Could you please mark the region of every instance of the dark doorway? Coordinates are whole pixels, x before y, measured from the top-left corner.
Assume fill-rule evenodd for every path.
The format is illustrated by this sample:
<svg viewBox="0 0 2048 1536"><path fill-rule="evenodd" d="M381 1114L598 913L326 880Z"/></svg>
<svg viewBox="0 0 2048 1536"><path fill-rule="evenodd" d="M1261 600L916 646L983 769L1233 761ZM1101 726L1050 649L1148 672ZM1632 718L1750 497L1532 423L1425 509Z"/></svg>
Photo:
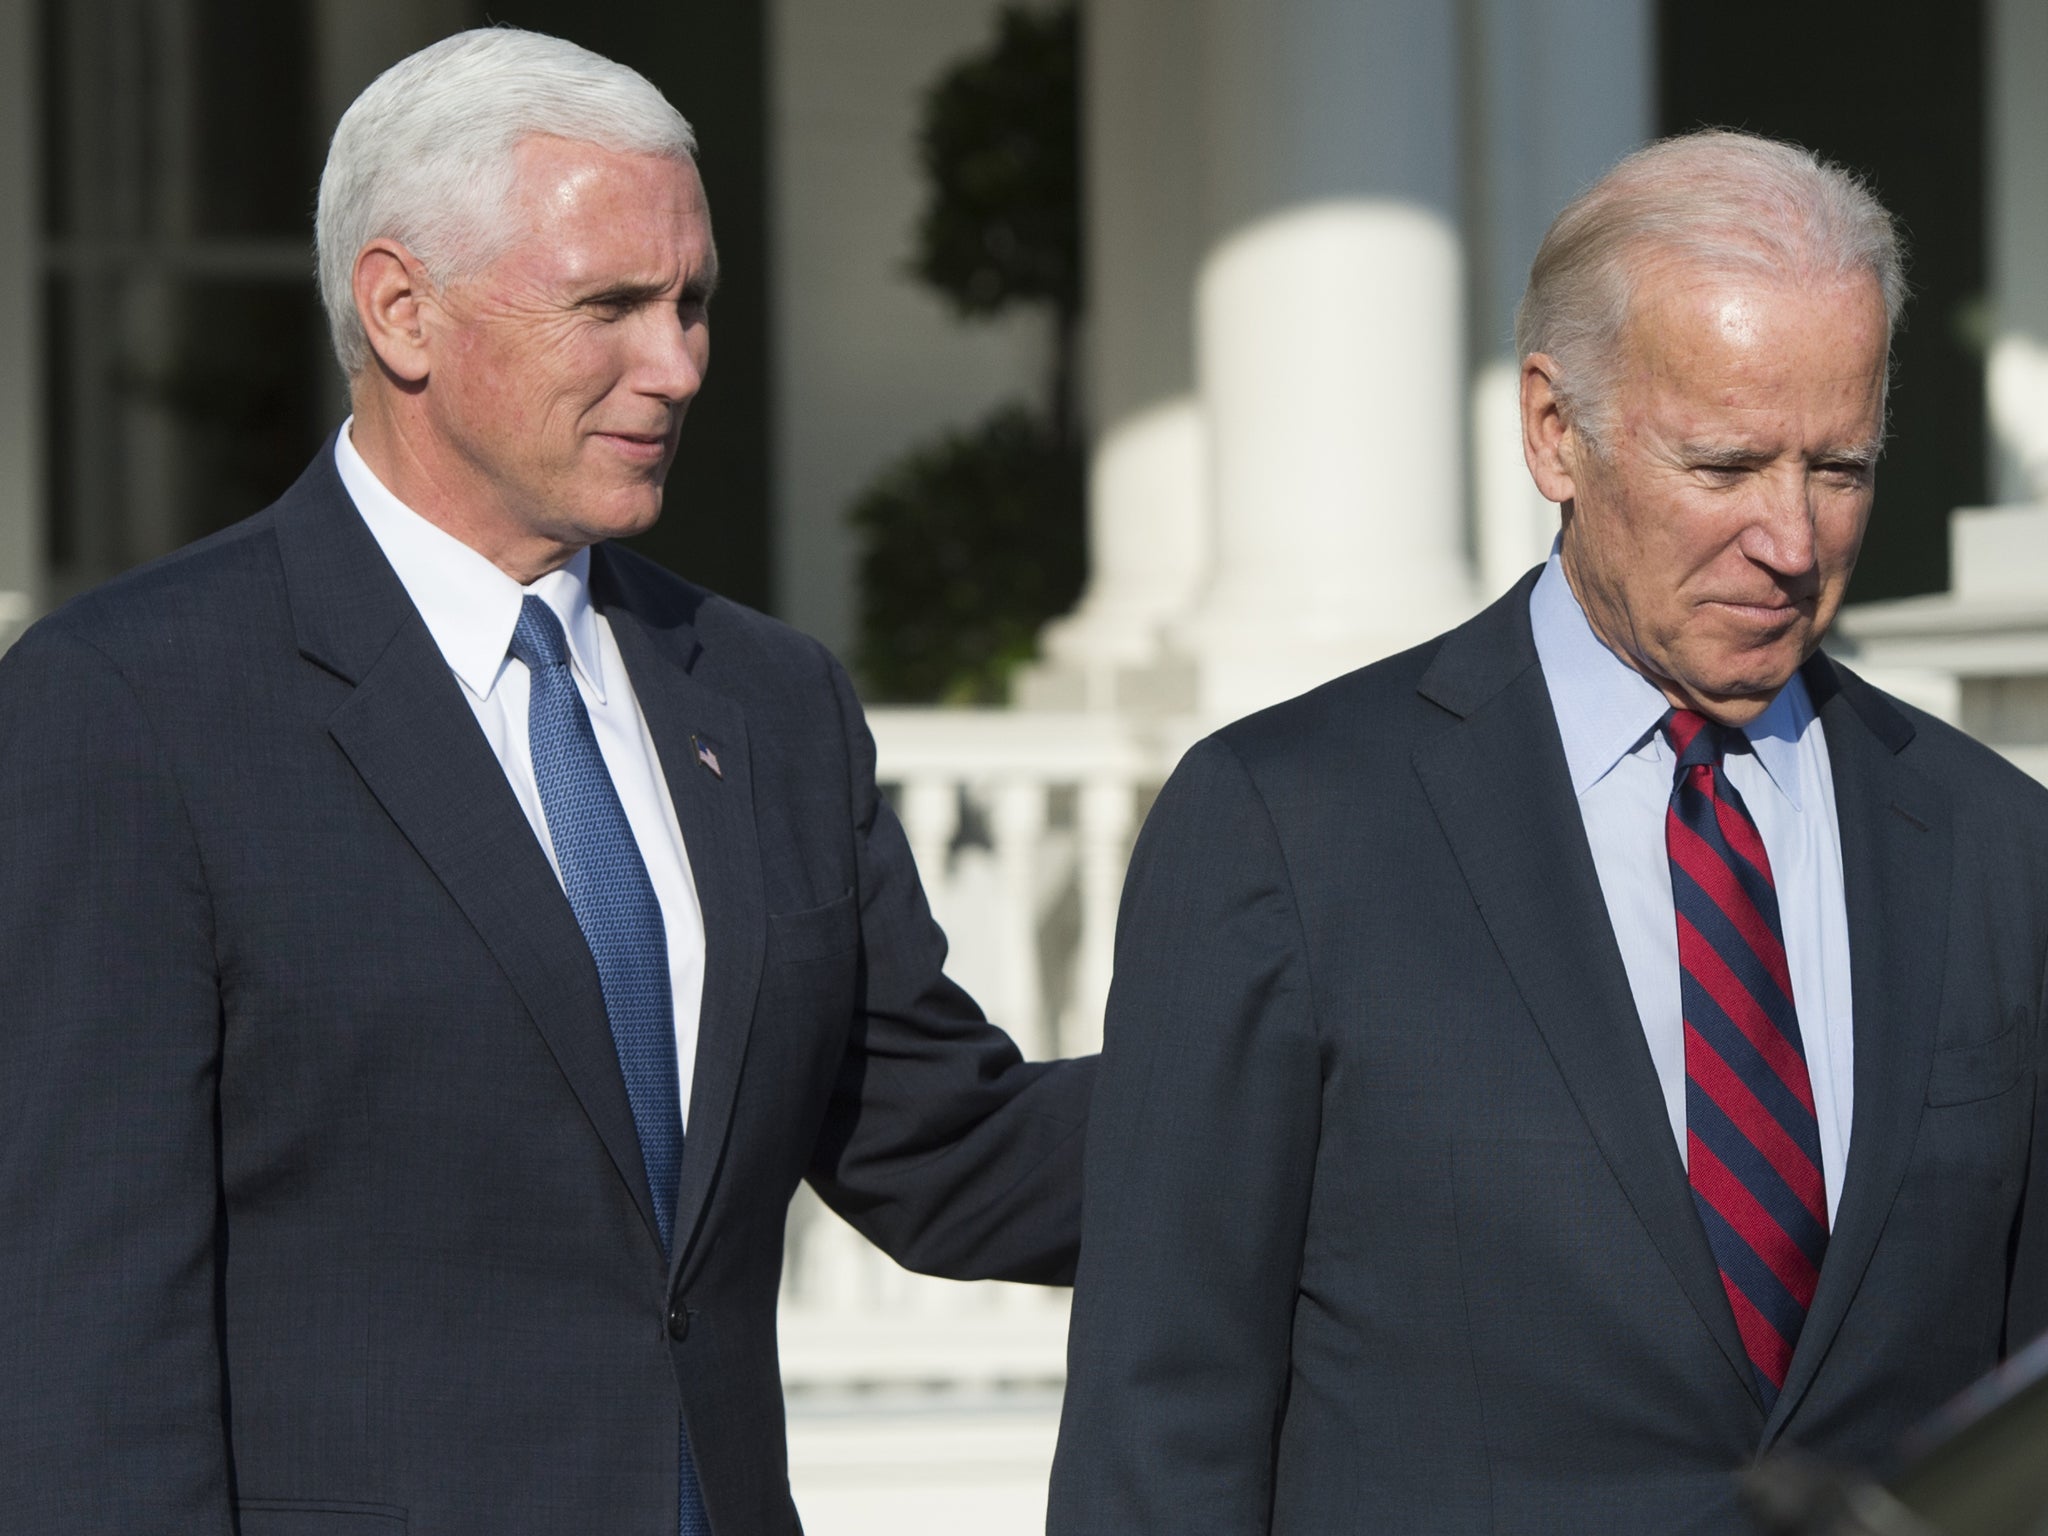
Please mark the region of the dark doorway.
<svg viewBox="0 0 2048 1536"><path fill-rule="evenodd" d="M45 0L39 15L44 89L42 231L46 496L52 596L58 599L254 512L289 485L332 424L322 420L321 387L330 363L311 279L310 216L322 149L311 101L313 61L308 5L221 0L116 5L110 0Z"/></svg>
<svg viewBox="0 0 2048 1536"><path fill-rule="evenodd" d="M1890 437L1880 470L1875 513L1850 596L1864 601L1940 589L1948 583L1947 517L1957 507L1981 504L1986 494L1982 316L1986 273L1982 4L1874 7L1854 0L1716 0L1664 0L1659 9L1661 128L1670 133L1707 125L1737 127L1795 140L1865 175L1907 230L1913 298L1895 350Z"/></svg>

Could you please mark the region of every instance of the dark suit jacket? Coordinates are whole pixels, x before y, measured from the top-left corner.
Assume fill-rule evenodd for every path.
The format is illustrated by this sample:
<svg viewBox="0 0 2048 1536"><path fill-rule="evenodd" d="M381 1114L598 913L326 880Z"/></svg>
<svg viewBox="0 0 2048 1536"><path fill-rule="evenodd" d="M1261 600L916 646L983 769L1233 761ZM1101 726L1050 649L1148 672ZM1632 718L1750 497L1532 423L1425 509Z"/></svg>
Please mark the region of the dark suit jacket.
<svg viewBox="0 0 2048 1536"><path fill-rule="evenodd" d="M661 756L702 899L708 964L672 1263L665 1263L595 968L563 893L436 646L321 453L282 501L237 528L91 594L33 629L0 665L0 1528L39 1533L227 1532L236 1509L242 1536L437 1536L448 1533L674 1536L679 1404L719 1536L793 1532L774 1326L786 1207L800 1178L904 1264L941 1274L1059 1281L1070 1274L1078 1228L1079 1141L1093 1064L1029 1065L940 972L944 952L896 819L875 793L872 746L847 679L821 646L618 550L599 549L592 576ZM722 780L697 762L691 733L714 742Z"/></svg>
<svg viewBox="0 0 2048 1536"><path fill-rule="evenodd" d="M1838 1221L1785 1391L1765 1414L1692 1202L1571 788L1527 613L1532 578L1460 630L1226 729L1188 754L1143 829L1124 898L1103 1066L1089 1140L1083 1249L1049 1529L1057 1536L1506 1532L1639 1533L1738 1530L1734 1472L1783 1439L1852 1460L1881 1456L1900 1432L2048 1322L2048 1134L2042 1103L2044 955L2048 955L2048 792L1958 732L1904 709L1823 658L1808 667L1837 790L1853 970L1855 1122Z"/></svg>

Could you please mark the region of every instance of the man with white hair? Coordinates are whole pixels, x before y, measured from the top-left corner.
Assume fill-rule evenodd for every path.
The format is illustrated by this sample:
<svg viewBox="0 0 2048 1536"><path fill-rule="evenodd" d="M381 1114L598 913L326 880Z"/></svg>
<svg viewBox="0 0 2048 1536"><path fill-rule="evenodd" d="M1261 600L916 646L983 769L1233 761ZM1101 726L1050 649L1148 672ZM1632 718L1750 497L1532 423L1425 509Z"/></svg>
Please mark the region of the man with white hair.
<svg viewBox="0 0 2048 1536"><path fill-rule="evenodd" d="M20 1531L336 1536L792 1532L775 1315L786 1210L800 1179L904 1264L933 1273L1062 1282L1072 1271L1090 1063L1029 1064L942 974L943 950L847 678L821 646L612 546L655 521L685 410L703 381L716 257L688 124L633 71L541 35L494 29L452 37L398 64L367 89L338 126L319 193L319 277L354 411L282 500L239 526L86 596L35 627L0 664L0 1407L0 1525Z"/></svg>
<svg viewBox="0 0 2048 1536"><path fill-rule="evenodd" d="M1870 511L1903 278L1891 218L1859 182L1796 147L1715 131L1643 148L1564 209L1541 245L1519 317L1525 456L1562 522L1552 557L1488 610L1451 633L1230 727L1191 750L1147 821L1127 885L1087 1169L1088 1200L1050 1527L1055 1536L1219 1533L1718 1532L1740 1530L1739 1470L1787 1441L1848 1462L1879 1462L1913 1423L2048 1325L2048 1122L2042 1005L2048 974L2048 792L1960 733L1883 695L1817 649L1841 602Z"/></svg>

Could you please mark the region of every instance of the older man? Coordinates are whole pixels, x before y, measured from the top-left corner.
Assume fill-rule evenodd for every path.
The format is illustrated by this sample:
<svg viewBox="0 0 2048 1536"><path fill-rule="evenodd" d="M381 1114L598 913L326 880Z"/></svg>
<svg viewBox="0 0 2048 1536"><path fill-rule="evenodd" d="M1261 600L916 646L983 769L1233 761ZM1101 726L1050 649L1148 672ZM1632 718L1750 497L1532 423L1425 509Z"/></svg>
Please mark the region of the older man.
<svg viewBox="0 0 2048 1536"><path fill-rule="evenodd" d="M1720 132L1666 141L1633 155L1561 213L1537 257L1520 318L1526 458L1563 522L1551 560L1465 627L1223 731L1192 750L1149 818L1128 883L1087 1174L1088 1207L1050 1529L1061 1536L1739 1530L1735 1472L1783 1440L1861 1461L2048 1322L2048 1120L2042 1108L2044 958L2048 958L2048 793L1960 734L1885 697L1816 649L1841 602L1873 499L1891 334L1904 293L1892 221L1856 181L1791 146Z"/></svg>
<svg viewBox="0 0 2048 1536"><path fill-rule="evenodd" d="M704 377L715 253L688 126L640 76L554 39L494 30L453 37L401 63L366 90L338 127L320 192L320 278L355 412L280 502L237 528L81 599L33 630L0 667L0 1526L31 1533L577 1533L791 1533L774 1311L787 1203L801 1178L902 1262L937 1273L1056 1281L1070 1273L1078 1227L1078 1148L1092 1068L1029 1066L949 982L903 834L875 790L872 749L847 679L820 646L607 545L655 520L684 412Z"/></svg>

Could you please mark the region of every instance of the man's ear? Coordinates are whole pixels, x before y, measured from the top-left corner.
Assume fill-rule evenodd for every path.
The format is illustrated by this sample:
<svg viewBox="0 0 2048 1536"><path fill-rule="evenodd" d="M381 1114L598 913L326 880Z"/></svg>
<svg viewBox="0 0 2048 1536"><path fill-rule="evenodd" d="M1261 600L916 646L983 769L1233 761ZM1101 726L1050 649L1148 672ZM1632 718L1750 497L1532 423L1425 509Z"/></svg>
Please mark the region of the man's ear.
<svg viewBox="0 0 2048 1536"><path fill-rule="evenodd" d="M353 300L372 351L388 372L405 384L422 384L431 372L423 308L433 298L434 289L423 265L400 242L382 236L367 243L357 255L352 274Z"/></svg>
<svg viewBox="0 0 2048 1536"><path fill-rule="evenodd" d="M1575 499L1575 469L1580 443L1564 416L1556 388L1559 367L1549 354L1531 353L1523 363L1520 382L1520 403L1525 461L1540 493L1549 501L1562 505Z"/></svg>

